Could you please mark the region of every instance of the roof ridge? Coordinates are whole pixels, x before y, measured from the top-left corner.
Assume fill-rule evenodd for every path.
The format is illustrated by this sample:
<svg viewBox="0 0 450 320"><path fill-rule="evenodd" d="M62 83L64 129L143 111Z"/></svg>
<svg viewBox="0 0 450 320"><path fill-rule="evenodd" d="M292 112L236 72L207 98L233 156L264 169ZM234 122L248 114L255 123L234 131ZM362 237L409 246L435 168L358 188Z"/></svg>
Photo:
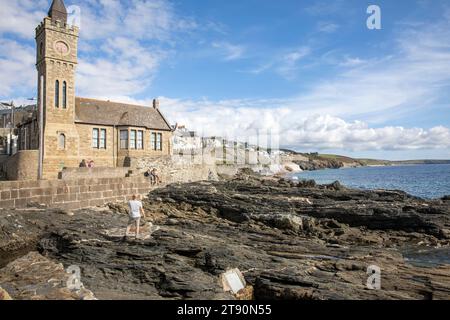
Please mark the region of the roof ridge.
<svg viewBox="0 0 450 320"><path fill-rule="evenodd" d="M95 123L106 125L126 125L144 127L157 130L172 131L170 124L161 111L150 106L135 105L118 102L112 102L108 100L104 100L88 98L76 97L75 112L76 118L76 122ZM122 119L122 115L126 112L129 112L129 116L126 120Z"/></svg>
<svg viewBox="0 0 450 320"><path fill-rule="evenodd" d="M151 108L153 108L149 105L145 105L135 104L123 102L117 101L105 100L93 98L79 97L75 97L75 99L90 100L94 101L110 103L119 104L130 106L144 107Z"/></svg>

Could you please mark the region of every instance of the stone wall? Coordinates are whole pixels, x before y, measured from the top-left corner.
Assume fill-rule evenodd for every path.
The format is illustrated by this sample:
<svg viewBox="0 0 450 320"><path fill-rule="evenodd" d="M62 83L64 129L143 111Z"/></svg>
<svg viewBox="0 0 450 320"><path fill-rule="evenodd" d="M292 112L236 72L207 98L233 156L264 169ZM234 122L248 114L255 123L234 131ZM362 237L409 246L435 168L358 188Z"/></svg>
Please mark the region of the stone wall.
<svg viewBox="0 0 450 320"><path fill-rule="evenodd" d="M83 179L63 181L64 180L16 181L0 182L0 208L24 208L28 206L41 205L45 205L70 210L94 206L100 206L109 202L124 201L128 199L134 194L147 195L149 191L153 188L147 179L139 177L131 178L115 178Z"/></svg>
<svg viewBox="0 0 450 320"><path fill-rule="evenodd" d="M129 168L124 168L120 167L114 168L108 168L97 167L93 168L64 168L60 173L59 179L64 180L74 180L79 179L100 178L122 178L126 177L129 173Z"/></svg>
<svg viewBox="0 0 450 320"><path fill-rule="evenodd" d="M120 175L125 174L124 168L96 168L92 169L82 168L68 170L66 178L71 174L78 179L29 181L12 181L0 182L0 208L22 208L41 204L71 210L94 206L100 206L110 202L125 201L135 194L146 196L155 186L150 185L150 180L143 175L147 167L153 167L158 168L163 184L192 182L206 180L217 179L216 165L196 164L187 159L175 158L175 163L169 156L158 159L150 158L146 160L140 159L140 169L134 169L131 177L110 177L96 178L95 175L115 174ZM79 179L84 175L90 177Z"/></svg>
<svg viewBox="0 0 450 320"><path fill-rule="evenodd" d="M161 179L165 183L191 182L205 180L217 179L217 168L213 159L204 155L189 155L187 156L178 156L154 158L134 158L130 159L130 165L134 173L134 174L143 175L148 169L156 168Z"/></svg>
<svg viewBox="0 0 450 320"><path fill-rule="evenodd" d="M37 179L38 171L38 162L39 154L38 150L25 150L18 152L14 155L8 158L3 164L3 171L5 172L7 180L33 180Z"/></svg>

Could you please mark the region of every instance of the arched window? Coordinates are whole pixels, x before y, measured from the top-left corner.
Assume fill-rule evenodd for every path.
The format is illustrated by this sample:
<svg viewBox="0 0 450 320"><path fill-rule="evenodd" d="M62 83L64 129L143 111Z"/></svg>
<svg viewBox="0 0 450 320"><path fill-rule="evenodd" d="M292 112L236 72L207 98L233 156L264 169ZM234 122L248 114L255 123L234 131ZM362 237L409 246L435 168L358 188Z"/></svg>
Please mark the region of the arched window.
<svg viewBox="0 0 450 320"><path fill-rule="evenodd" d="M67 107L67 85L66 81L63 82L62 93L62 105L65 110Z"/></svg>
<svg viewBox="0 0 450 320"><path fill-rule="evenodd" d="M40 53L41 59L44 53L44 45L42 41L40 44Z"/></svg>
<svg viewBox="0 0 450 320"><path fill-rule="evenodd" d="M60 104L59 106L59 80L56 80L55 83L55 107L58 108L59 108Z"/></svg>
<svg viewBox="0 0 450 320"><path fill-rule="evenodd" d="M61 133L60 135L59 133L58 142L58 149L61 150L65 150L66 144L66 138L65 134Z"/></svg>

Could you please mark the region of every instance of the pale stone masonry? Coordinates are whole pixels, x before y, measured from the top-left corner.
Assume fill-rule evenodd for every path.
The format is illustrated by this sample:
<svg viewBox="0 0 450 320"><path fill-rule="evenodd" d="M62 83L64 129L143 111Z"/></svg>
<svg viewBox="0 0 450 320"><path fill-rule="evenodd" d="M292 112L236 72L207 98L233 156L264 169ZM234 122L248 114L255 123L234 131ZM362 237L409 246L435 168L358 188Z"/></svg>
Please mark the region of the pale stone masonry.
<svg viewBox="0 0 450 320"><path fill-rule="evenodd" d="M145 196L153 187L148 180L143 177L134 177L132 178L100 178L82 179L66 181L59 180L14 181L8 182L0 182L0 208L25 208L29 206L42 205L70 210L74 210L86 207L101 206L107 203L119 201L126 201L134 194L139 194Z"/></svg>
<svg viewBox="0 0 450 320"><path fill-rule="evenodd" d="M171 142L172 128L159 109L159 102L155 99L152 106L141 106L75 97L79 28L67 24L67 12L62 0L54 0L48 15L36 29L36 65L38 76L38 93L41 89L39 80L43 75L44 81L43 97L38 94L38 105L44 103L43 179L56 179L63 168L77 168L83 160L94 161L96 167L120 167L127 166L132 158L147 157L159 157L171 155L172 151ZM23 121L18 125L19 141L27 140L27 144L20 144L20 150L37 150L39 146L39 127L37 123L40 116L37 112L33 117L24 117Z"/></svg>
<svg viewBox="0 0 450 320"><path fill-rule="evenodd" d="M73 170L75 172L67 172L65 177L60 180L44 180L12 181L0 182L0 209L13 208L24 208L38 205L73 210L87 207L100 206L110 203L127 201L134 194L140 195L144 197L153 189L159 187L151 184L150 180L137 172L136 176L122 177L113 177L114 173L110 171L111 177L104 177L103 168L97 168ZM216 165L193 165L190 161L173 163L170 159L158 159L154 162L148 158L149 164L164 169L159 172L164 184L191 182L217 179ZM120 171L119 167L112 171ZM124 175L125 173L115 172Z"/></svg>

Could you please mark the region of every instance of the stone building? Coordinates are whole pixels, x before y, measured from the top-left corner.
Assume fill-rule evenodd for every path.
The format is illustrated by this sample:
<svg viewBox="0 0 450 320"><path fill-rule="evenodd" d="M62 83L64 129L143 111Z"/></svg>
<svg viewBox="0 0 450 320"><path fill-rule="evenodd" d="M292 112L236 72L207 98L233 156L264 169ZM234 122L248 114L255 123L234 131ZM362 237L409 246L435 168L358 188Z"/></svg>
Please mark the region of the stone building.
<svg viewBox="0 0 450 320"><path fill-rule="evenodd" d="M156 157L171 155L171 144L172 128L159 109L159 102L155 99L152 106L140 106L114 102L75 97L77 58L77 51L79 32L78 27L67 25L67 13L63 0L54 0L48 14L36 29L37 61L36 65L38 73L38 107L43 99L44 138L43 143L43 177L47 179L56 179L62 168L77 168L82 160L93 160L96 167L126 167L132 157ZM39 113L27 119L18 126L19 141L28 141L24 144L20 144L20 150L37 150L39 146ZM41 76L44 81L43 96L41 96Z"/></svg>
<svg viewBox="0 0 450 320"><path fill-rule="evenodd" d="M32 115L35 110L35 105L31 105L15 107L12 103L8 104L0 103L0 155L9 155L15 153L19 147L20 141L16 141L18 140L16 127L25 119L28 119L28 117L32 117Z"/></svg>

